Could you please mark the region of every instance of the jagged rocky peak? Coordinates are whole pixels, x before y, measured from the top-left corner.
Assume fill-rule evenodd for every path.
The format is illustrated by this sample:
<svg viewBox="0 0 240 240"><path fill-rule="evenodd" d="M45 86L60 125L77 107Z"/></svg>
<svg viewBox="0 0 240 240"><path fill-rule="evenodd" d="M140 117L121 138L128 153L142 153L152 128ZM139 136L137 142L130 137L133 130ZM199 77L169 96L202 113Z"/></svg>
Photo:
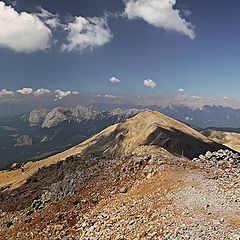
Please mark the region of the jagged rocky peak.
<svg viewBox="0 0 240 240"><path fill-rule="evenodd" d="M99 113L98 111L82 106L78 105L80 106L78 106L74 108L67 108L59 107L55 108L50 112L47 115L42 125L43 128L49 128L54 127L63 122L66 121L70 122L71 121L80 123L83 120L87 120L96 118Z"/></svg>
<svg viewBox="0 0 240 240"><path fill-rule="evenodd" d="M48 109L41 107L35 107L29 114L25 115L25 119L29 122L30 126L37 126L38 124L42 124L42 123L47 115L49 111Z"/></svg>
<svg viewBox="0 0 240 240"><path fill-rule="evenodd" d="M78 107L72 108L72 115L71 113L72 117L76 120L83 119L92 119L97 117L97 116L100 112L96 110L86 107L80 105L76 106Z"/></svg>
<svg viewBox="0 0 240 240"><path fill-rule="evenodd" d="M70 116L71 115L69 109L66 109L62 107L59 107L55 108L47 114L46 119L45 117L44 121L42 125L42 128L49 128L57 126L60 123L67 120L68 116Z"/></svg>

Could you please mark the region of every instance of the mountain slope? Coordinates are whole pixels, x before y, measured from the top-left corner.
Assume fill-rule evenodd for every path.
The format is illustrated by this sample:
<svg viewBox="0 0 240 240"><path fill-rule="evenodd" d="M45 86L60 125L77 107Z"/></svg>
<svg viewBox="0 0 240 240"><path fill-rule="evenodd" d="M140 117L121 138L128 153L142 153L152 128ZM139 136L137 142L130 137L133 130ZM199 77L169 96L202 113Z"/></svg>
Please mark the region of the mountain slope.
<svg viewBox="0 0 240 240"><path fill-rule="evenodd" d="M147 111L142 113L141 113L130 119L116 125L110 127L76 147L72 149L75 153L91 154L96 155L116 156L124 154L132 154L132 152L137 151L143 146L153 146L165 148L165 149L174 154L182 155L188 158L192 158L209 150L212 151L222 148L227 148L211 140L184 124L177 121L158 112L153 112Z"/></svg>
<svg viewBox="0 0 240 240"><path fill-rule="evenodd" d="M163 148L169 152L176 155L182 155L188 158L194 158L208 151L214 151L220 149L226 149L227 147L208 139L208 138L189 127L169 117L157 112L146 111L138 114L130 119L126 120L121 123L110 126L91 138L78 145L63 152L55 155L44 160L38 161L34 163L27 163L19 170L7 172L2 172L0 175L0 186L11 184L11 188L15 188L23 184L25 180L43 166L48 166L63 160L73 155L81 155L95 157L114 157L118 158L135 153L153 153Z"/></svg>
<svg viewBox="0 0 240 240"><path fill-rule="evenodd" d="M219 143L227 146L235 150L236 151L240 151L240 133L228 132L212 130L205 130L207 131L203 131L202 134L216 142L220 142Z"/></svg>
<svg viewBox="0 0 240 240"><path fill-rule="evenodd" d="M150 146L152 154L145 153L133 156L108 158L80 156L73 156L56 164L41 169L26 181L24 185L17 189L0 193L0 234L3 239L34 239L98 239L102 240L109 239L192 239L222 239L239 239L240 219L240 204L239 200L240 192L240 155L226 165L212 165L211 161L202 163L173 156L162 149L158 152Z"/></svg>

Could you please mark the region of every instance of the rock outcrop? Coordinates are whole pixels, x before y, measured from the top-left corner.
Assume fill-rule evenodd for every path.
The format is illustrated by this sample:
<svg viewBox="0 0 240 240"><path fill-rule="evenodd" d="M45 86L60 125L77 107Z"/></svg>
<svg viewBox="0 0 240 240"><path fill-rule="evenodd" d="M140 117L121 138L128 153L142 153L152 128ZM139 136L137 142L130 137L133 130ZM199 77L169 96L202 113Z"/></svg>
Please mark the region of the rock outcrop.
<svg viewBox="0 0 240 240"><path fill-rule="evenodd" d="M22 135L18 137L17 136L15 147L30 146L33 144L32 138L28 135Z"/></svg>
<svg viewBox="0 0 240 240"><path fill-rule="evenodd" d="M29 123L31 127L36 126L40 124L40 126L46 117L49 111L48 109L41 107L37 107L33 109L30 113L25 116L26 119Z"/></svg>
<svg viewBox="0 0 240 240"><path fill-rule="evenodd" d="M55 108L50 112L47 115L42 125L43 128L50 128L55 127L59 124L65 121L71 122L71 121L79 123L82 121L96 118L99 113L98 111L88 108L82 106L78 106L75 108L63 108L61 107Z"/></svg>

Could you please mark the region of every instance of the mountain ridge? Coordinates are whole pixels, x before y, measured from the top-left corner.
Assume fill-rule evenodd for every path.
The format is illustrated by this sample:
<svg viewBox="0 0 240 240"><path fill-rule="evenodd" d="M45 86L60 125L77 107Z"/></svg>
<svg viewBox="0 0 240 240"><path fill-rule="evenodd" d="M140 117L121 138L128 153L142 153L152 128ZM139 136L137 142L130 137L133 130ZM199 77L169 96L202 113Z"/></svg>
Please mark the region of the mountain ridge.
<svg viewBox="0 0 240 240"><path fill-rule="evenodd" d="M206 153L208 150L213 151L221 149L229 149L229 148L213 141L191 128L178 121L164 115L158 112L146 111L135 116L120 123L108 127L87 140L67 150L40 161L27 163L22 167L14 172L3 172L0 181L0 187L5 182L6 186L6 179L12 179L9 183L14 188L18 187L26 181L26 178L32 175L40 168L51 165L75 155L80 156L117 158L135 154L145 153L144 154L167 150L168 154L173 154L179 156L190 158L190 159ZM20 173L23 170L25 174Z"/></svg>

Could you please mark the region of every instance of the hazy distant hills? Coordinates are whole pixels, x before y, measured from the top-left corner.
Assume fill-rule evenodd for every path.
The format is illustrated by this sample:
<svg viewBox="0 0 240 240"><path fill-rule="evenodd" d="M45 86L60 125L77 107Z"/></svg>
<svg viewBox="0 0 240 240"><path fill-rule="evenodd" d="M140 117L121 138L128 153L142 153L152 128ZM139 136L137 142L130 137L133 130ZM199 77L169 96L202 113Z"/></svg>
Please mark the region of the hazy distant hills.
<svg viewBox="0 0 240 240"><path fill-rule="evenodd" d="M233 109L228 107L218 106L211 106L207 105L200 108L195 109L184 106L169 106L164 108L155 106L149 107L151 110L155 110L160 111L165 114L169 116L179 120L187 123L187 124L201 128L216 127L220 127L240 128L240 109Z"/></svg>
<svg viewBox="0 0 240 240"><path fill-rule="evenodd" d="M240 128L240 109L232 109L234 108L212 105L206 105L200 108L198 107L190 107L183 105L179 105L157 106L159 105L145 106L129 105L125 104L123 105L115 104L117 105L107 104L100 104L98 103L91 106L98 109L109 110L116 107L121 107L125 109L132 108L141 109L145 108L154 111L158 111L180 121L192 126L203 129L208 128L216 127L217 128Z"/></svg>

